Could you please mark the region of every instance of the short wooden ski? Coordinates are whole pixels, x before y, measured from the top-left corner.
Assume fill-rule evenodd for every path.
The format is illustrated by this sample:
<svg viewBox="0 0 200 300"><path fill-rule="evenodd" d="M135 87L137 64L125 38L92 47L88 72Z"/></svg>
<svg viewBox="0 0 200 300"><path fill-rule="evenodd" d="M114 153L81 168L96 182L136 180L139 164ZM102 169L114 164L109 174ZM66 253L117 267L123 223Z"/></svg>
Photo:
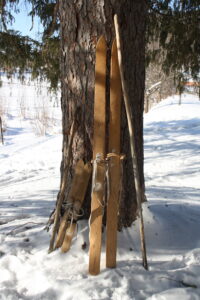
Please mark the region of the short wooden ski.
<svg viewBox="0 0 200 300"><path fill-rule="evenodd" d="M69 214L69 210L66 210L64 214L62 218L61 218L58 234L56 239L55 248L55 249L60 248L64 240L65 234L67 227L67 222Z"/></svg>
<svg viewBox="0 0 200 300"><path fill-rule="evenodd" d="M86 190L88 185L91 174L92 168L90 163L84 164L83 160L79 160L76 165L75 168L74 176L72 182L71 188L68 196L68 200L66 206L66 210L61 220L59 231L57 236L55 248L57 248L61 247L65 238L68 227L77 221L77 218L84 199L85 197ZM68 249L62 247L62 252L66 252L70 247L71 243L71 239L69 242L68 240ZM77 226L71 226L75 231L76 227ZM71 227L70 230L72 229ZM66 246L66 241L65 244Z"/></svg>
<svg viewBox="0 0 200 300"><path fill-rule="evenodd" d="M89 273L93 275L99 274L100 270L100 263L102 231L102 224L104 193L105 163L104 165L105 153L105 140L106 108L106 43L105 39L102 35L97 43L96 52L95 79L94 113L94 126L93 149L93 162L94 160L93 169L92 198L91 203L90 231L90 238L89 261Z"/></svg>
<svg viewBox="0 0 200 300"><path fill-rule="evenodd" d="M91 164L90 163L84 164L82 160L79 161L79 166L80 167L76 168L76 171L73 183L70 191L70 195L69 195L73 202L73 206L71 211L71 215L69 216L69 220L65 234L64 240L61 249L62 252L66 252L70 249L73 236L76 231L77 225L77 220L80 214L80 210L82 206L85 196L88 185L92 170Z"/></svg>
<svg viewBox="0 0 200 300"><path fill-rule="evenodd" d="M120 160L120 135L121 113L121 97L122 99L121 81L118 62L117 48L115 39L112 46L111 61L110 88L110 107L109 140L109 152L110 152L107 156L108 160L109 180L108 189L109 187L109 192L107 205L106 236L106 266L110 268L116 267L117 238L118 209L119 204L120 184L121 177L120 175L121 171Z"/></svg>
<svg viewBox="0 0 200 300"><path fill-rule="evenodd" d="M65 191L67 183L67 174L68 174L71 157L72 151L72 147L73 139L75 134L77 121L78 115L78 110L79 112L78 108L75 113L73 121L71 127L70 132L69 139L66 156L66 165L64 169L64 174L63 179L61 183L61 186L59 195L58 200L56 204L56 208L55 213L54 223L52 235L50 241L49 249L48 253L50 253L56 248L54 245L55 239L59 228L60 214L61 209L65 196Z"/></svg>
<svg viewBox="0 0 200 300"><path fill-rule="evenodd" d="M75 234L77 226L77 225L76 221L75 223L69 224L68 225L65 235L63 243L61 249L62 252L65 253L70 250L72 240Z"/></svg>

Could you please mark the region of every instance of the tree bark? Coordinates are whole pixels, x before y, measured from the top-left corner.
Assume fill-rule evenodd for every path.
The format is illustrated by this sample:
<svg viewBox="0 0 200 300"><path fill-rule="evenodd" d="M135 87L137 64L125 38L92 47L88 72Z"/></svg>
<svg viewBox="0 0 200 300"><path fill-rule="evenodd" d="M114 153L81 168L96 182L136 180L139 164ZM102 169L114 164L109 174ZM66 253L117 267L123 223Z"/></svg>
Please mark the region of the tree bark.
<svg viewBox="0 0 200 300"><path fill-rule="evenodd" d="M144 97L145 73L145 24L147 9L145 0L82 0L70 1L60 0L59 8L61 27L61 63L62 85L62 98L61 98L63 134L63 154L61 166L61 180L65 165L67 149L69 129L73 120L74 112L78 106L81 108L81 115L78 128L73 143L73 157L69 174L68 175L68 184L65 194L67 195L69 190L72 174L73 166L79 158L88 161L92 159L93 119L94 83L95 57L95 49L98 38L103 34L106 38L108 50L107 61L107 107L109 107L109 86L110 56L112 43L115 33L113 19L114 14L118 13L122 34L122 55L129 96L131 100L131 108L133 115L134 126L136 133L136 147L138 158L138 163L141 181L141 186L144 191L143 152L143 119ZM125 112L122 106L121 152L126 154L126 158L124 164L123 190L120 206L120 225L129 227L136 217L136 196L131 161L129 139ZM90 212L90 190L85 204L85 216L88 217ZM107 127L108 127L109 120L107 118Z"/></svg>

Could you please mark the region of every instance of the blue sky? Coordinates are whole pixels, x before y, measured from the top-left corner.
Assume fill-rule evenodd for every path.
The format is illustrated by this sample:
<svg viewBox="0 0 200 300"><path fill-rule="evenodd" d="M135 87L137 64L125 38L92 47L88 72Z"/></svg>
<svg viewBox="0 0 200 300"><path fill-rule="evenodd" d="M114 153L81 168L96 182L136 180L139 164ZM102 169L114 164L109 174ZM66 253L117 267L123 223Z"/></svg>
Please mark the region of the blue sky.
<svg viewBox="0 0 200 300"><path fill-rule="evenodd" d="M18 14L14 13L13 14L15 21L10 28L16 30L20 31L22 34L23 35L27 35L34 39L40 39L40 35L39 32L41 32L42 28L42 26L38 18L34 18L33 30L30 30L32 26L32 19L28 14L31 8L31 7L26 4L25 5L25 1L20 1L19 6L18 6L20 11Z"/></svg>

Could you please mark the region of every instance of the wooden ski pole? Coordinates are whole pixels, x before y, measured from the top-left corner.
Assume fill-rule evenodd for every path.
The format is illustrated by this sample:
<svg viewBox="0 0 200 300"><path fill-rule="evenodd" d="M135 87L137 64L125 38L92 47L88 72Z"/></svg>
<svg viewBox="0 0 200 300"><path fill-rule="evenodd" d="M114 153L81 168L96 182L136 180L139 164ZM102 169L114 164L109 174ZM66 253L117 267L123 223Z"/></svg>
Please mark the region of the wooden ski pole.
<svg viewBox="0 0 200 300"><path fill-rule="evenodd" d="M114 17L114 21L116 36L118 55L118 60L120 72L122 88L126 112L128 124L129 134L130 138L130 142L132 161L133 166L134 178L136 193L137 203L140 219L140 230L141 244L141 248L143 259L143 265L146 270L148 270L148 267L146 251L145 237L144 230L144 224L142 210L142 190L140 184L140 176L139 172L138 165L136 150L134 137L135 135L132 120L133 119L130 104L130 100L128 94L126 83L124 76L124 71L122 62L121 45L121 36L120 29L118 21L118 17L116 14Z"/></svg>
<svg viewBox="0 0 200 300"><path fill-rule="evenodd" d="M56 207L55 215L54 224L52 235L50 242L49 249L48 253L51 253L54 249L54 243L56 235L56 233L58 229L60 213L61 207L65 196L65 192L67 181L67 176L69 169L71 157L72 144L76 128L78 110L77 108L70 130L70 134L68 144L66 159L66 165L63 174L63 179L61 185L60 191L60 195L59 195Z"/></svg>

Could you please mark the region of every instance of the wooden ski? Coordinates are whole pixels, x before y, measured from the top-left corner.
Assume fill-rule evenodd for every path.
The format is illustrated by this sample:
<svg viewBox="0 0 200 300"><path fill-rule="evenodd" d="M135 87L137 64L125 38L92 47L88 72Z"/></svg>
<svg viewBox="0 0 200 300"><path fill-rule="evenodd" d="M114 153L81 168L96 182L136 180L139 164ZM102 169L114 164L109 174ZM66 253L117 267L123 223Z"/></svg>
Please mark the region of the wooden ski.
<svg viewBox="0 0 200 300"><path fill-rule="evenodd" d="M66 233L67 227L69 226L69 222L67 222L73 218L74 221L77 221L77 216L82 205L91 174L92 168L90 163L84 164L83 160L79 160L76 165L75 167L74 176L73 178L71 188L68 197L66 210L61 220L59 231L57 236L55 248L58 248L62 246Z"/></svg>
<svg viewBox="0 0 200 300"><path fill-rule="evenodd" d="M73 139L75 134L77 121L78 115L78 108L75 113L74 119L71 126L69 139L67 151L66 160L66 165L64 169L64 174L63 179L61 185L59 197L56 206L55 214L54 225L52 235L50 241L49 249L48 253L50 253L55 249L54 245L55 239L59 226L60 213L61 207L65 197L65 191L67 183L67 174L68 174L71 157L72 147Z"/></svg>
<svg viewBox="0 0 200 300"><path fill-rule="evenodd" d="M106 107L106 43L105 39L102 35L97 43L96 52L95 80L94 112L94 125L93 148L93 159L94 163L93 170L92 196L91 205L90 228L90 238L89 261L89 273L93 275L99 274L100 270L101 241L102 235L102 225L104 189L105 167L104 161L105 157L105 139Z"/></svg>
<svg viewBox="0 0 200 300"><path fill-rule="evenodd" d="M110 112L109 135L109 153L107 157L108 158L109 178L109 191L107 207L106 236L106 266L110 268L116 267L117 238L118 209L119 201L121 173L120 158L120 138L121 104L122 93L121 88L121 81L118 62L117 48L115 39L112 46L111 61L110 90Z"/></svg>
<svg viewBox="0 0 200 300"><path fill-rule="evenodd" d="M61 219L60 225L59 228L58 234L56 239L55 248L56 249L60 247L61 247L62 244L65 236L65 234L67 227L67 222L69 214L69 213L68 209L64 214L62 218Z"/></svg>
<svg viewBox="0 0 200 300"><path fill-rule="evenodd" d="M61 249L61 251L64 253L70 250L72 240L76 231L77 225L76 221L75 223L69 224L68 222L68 225L65 235L64 239Z"/></svg>
<svg viewBox="0 0 200 300"><path fill-rule="evenodd" d="M67 224L67 228L65 234L63 243L61 249L62 252L66 252L70 249L73 236L76 231L77 225L77 220L79 216L81 207L84 200L89 181L91 175L92 169L90 162L84 165L84 164L82 160L80 160L76 169L75 175L69 196L72 201L73 201L73 205L70 213L69 220L70 220Z"/></svg>

